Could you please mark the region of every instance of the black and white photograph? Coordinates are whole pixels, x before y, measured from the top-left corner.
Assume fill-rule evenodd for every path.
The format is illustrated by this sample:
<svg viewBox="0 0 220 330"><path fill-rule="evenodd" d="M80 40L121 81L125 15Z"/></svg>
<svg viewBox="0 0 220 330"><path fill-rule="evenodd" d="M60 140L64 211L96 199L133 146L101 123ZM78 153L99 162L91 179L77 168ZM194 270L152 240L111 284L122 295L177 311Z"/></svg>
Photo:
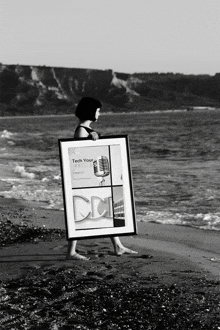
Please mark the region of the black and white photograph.
<svg viewBox="0 0 220 330"><path fill-rule="evenodd" d="M220 77L220 0L0 0L0 329L13 330L220 330Z"/></svg>

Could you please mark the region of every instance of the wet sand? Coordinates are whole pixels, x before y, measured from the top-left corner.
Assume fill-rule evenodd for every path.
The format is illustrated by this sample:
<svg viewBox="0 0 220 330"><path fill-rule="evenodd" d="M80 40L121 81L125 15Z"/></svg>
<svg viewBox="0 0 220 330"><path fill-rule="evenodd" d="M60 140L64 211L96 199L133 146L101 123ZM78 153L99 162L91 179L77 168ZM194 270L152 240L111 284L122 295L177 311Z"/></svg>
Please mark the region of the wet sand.
<svg viewBox="0 0 220 330"><path fill-rule="evenodd" d="M182 301L178 297L180 291L185 294L193 294L190 300L196 298L198 303L198 296L202 292L209 306L213 303L212 314L202 308L198 321L206 314L206 325L211 329L216 329L220 321L218 314L220 307L216 302L220 297L220 233L213 231L204 231L188 227L155 224L151 223L138 222L138 235L121 237L124 245L137 251L137 255L123 255L119 257L114 255L112 246L109 238L91 239L83 240L78 242L78 249L80 254L90 257L90 261L66 260L67 244L65 234L64 213L61 211L41 209L38 204L0 198L1 224L8 222L8 231L13 233L15 226L20 226L25 230L29 228L41 228L34 238L26 241L18 240L13 242L5 241L0 250L0 280L3 284L5 295L12 299L12 291L11 286L16 290L27 285L27 277L33 281L37 279L40 288L44 280L56 284L60 275L64 276L64 287L68 287L69 276L75 279L71 292L81 282L89 290L83 293L90 298L92 290L105 290L107 283L114 292L120 283L127 294L141 291L141 295L148 290L165 290L162 299L166 296L165 291L173 287L176 301L172 300L172 306L178 309L177 314L180 312L177 301ZM111 329L109 316L109 328L103 323L89 327L86 321L71 329ZM142 320L139 326L133 324L129 329L147 329L147 320ZM126 329L124 320L112 326L112 329ZM161 308L159 300L151 303L156 309ZM173 328L169 323L169 329L179 329L176 324L181 324L181 317ZM47 314L48 329L51 329L52 320ZM62 323L57 322L57 329L66 329ZM102 306L104 302L99 302L99 308L107 309ZM191 329L197 329L199 324L195 323L195 327L191 326ZM185 328L183 324L181 330L189 327L190 320ZM132 304L137 307L137 298ZM29 298L36 293L31 292ZM56 228L57 232L49 231ZM49 290L49 285L43 289ZM8 323L1 323L4 327ZM131 300L131 308L130 313L133 309ZM148 329L157 329L156 326ZM99 320L103 318L100 313ZM54 277L54 272L59 275ZM94 297L100 297L94 293ZM167 321L162 325L166 329L165 325ZM195 292L199 292L195 297ZM67 282L65 286L65 277ZM171 297L171 293L167 296Z"/></svg>

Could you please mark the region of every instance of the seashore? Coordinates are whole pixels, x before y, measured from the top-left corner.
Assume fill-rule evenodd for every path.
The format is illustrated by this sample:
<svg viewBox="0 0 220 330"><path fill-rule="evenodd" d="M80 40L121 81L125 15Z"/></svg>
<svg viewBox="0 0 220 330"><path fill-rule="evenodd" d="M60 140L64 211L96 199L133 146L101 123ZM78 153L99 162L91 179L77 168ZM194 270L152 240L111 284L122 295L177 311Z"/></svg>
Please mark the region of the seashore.
<svg viewBox="0 0 220 330"><path fill-rule="evenodd" d="M220 233L216 231L205 231L188 227L138 222L138 235L122 237L122 242L138 251L137 255L114 256L109 238L80 240L78 247L80 253L90 257L90 261L66 260L67 243L65 235L64 212L41 208L39 204L16 200L0 198L1 223L0 232L0 288L1 298L0 327L6 329L86 329L147 329L220 329Z"/></svg>

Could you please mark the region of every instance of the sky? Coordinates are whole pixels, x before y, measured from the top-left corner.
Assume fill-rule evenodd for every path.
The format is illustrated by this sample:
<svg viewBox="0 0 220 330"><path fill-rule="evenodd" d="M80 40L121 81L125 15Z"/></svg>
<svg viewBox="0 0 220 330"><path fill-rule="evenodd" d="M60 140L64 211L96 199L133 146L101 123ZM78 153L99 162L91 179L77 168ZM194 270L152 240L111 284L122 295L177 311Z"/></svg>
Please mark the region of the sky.
<svg viewBox="0 0 220 330"><path fill-rule="evenodd" d="M119 72L129 73L140 72L168 72L188 74L208 74L213 75L220 71L220 0L0 0L0 64L40 65L76 68L99 69L103 70L110 69Z"/></svg>

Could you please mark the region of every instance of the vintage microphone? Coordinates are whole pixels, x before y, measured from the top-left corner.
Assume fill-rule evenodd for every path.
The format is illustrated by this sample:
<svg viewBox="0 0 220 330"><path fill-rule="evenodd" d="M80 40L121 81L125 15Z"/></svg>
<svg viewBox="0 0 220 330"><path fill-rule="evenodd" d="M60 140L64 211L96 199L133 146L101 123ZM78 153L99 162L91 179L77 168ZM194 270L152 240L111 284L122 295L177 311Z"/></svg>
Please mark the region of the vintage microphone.
<svg viewBox="0 0 220 330"><path fill-rule="evenodd" d="M104 177L108 176L110 173L110 168L108 158L105 156L98 156L96 160L93 163L93 167L95 176L98 177L102 178L99 184L101 186L105 186L105 181Z"/></svg>

